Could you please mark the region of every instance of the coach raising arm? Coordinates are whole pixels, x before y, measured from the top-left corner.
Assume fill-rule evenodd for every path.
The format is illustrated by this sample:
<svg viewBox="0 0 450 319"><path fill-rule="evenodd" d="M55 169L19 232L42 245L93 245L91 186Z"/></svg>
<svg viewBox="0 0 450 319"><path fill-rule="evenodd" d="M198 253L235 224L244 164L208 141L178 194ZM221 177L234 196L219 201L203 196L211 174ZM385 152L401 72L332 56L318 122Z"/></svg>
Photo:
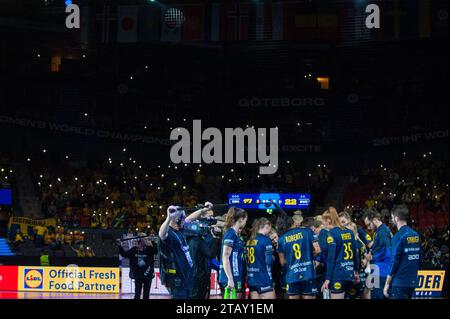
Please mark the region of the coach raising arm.
<svg viewBox="0 0 450 319"><path fill-rule="evenodd" d="M160 245L161 275L161 279L168 289L172 299L189 299L193 288L195 270L194 263L189 250L189 246L185 237L182 232L183 227L185 222L191 222L196 220L203 214L214 207L210 202L205 202L205 207L198 210L186 217L184 210L176 206L170 206L167 210L167 217L165 221L161 226L159 231Z"/></svg>

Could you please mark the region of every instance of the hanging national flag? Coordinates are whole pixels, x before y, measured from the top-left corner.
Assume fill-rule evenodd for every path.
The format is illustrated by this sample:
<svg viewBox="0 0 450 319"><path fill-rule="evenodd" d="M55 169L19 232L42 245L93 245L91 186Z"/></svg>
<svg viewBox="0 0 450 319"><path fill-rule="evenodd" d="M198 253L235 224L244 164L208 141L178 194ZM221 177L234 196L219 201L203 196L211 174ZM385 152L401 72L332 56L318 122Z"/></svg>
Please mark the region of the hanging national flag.
<svg viewBox="0 0 450 319"><path fill-rule="evenodd" d="M418 15L417 0L399 1L401 0L392 0L392 1L384 3L385 8L382 12L382 24L384 40L397 40L418 37L419 23Z"/></svg>
<svg viewBox="0 0 450 319"><path fill-rule="evenodd" d="M419 14L419 36L422 38L429 38L431 34L431 0L419 0L419 8L418 6Z"/></svg>
<svg viewBox="0 0 450 319"><path fill-rule="evenodd" d="M431 37L448 37L449 26L448 23L448 14L449 0L434 0L431 4Z"/></svg>
<svg viewBox="0 0 450 319"><path fill-rule="evenodd" d="M252 41L275 40L282 40L283 34L283 2L261 1L256 1L249 4L212 3L207 6L206 13L206 37L207 41Z"/></svg>
<svg viewBox="0 0 450 319"><path fill-rule="evenodd" d="M81 10L80 17L80 42L82 46L82 47L86 47L89 43L90 21L90 10L88 6L84 6L79 10Z"/></svg>
<svg viewBox="0 0 450 319"><path fill-rule="evenodd" d="M284 10L283 3L279 2L273 2L272 5L272 39L275 40L282 40L283 38L284 14Z"/></svg>
<svg viewBox="0 0 450 319"><path fill-rule="evenodd" d="M254 41L259 41L272 40L272 1L254 1L250 4L249 9L249 40Z"/></svg>
<svg viewBox="0 0 450 319"><path fill-rule="evenodd" d="M205 40L205 7L202 5L187 5L183 7L183 12L185 16L185 22L183 27L184 31L184 36L183 40L188 41L201 41Z"/></svg>
<svg viewBox="0 0 450 319"><path fill-rule="evenodd" d="M312 4L308 4L295 2L289 2L284 4L284 10L283 14L284 18L284 40L302 40L311 38L315 29L317 25L317 18Z"/></svg>
<svg viewBox="0 0 450 319"><path fill-rule="evenodd" d="M225 22L225 27L223 28L222 39L226 41L249 41L249 13L250 5L246 3L236 3L232 4L228 3L224 5Z"/></svg>
<svg viewBox="0 0 450 319"><path fill-rule="evenodd" d="M367 15L365 11L366 7L363 3L356 2L352 3L348 3L345 7L342 8L341 18L342 22L339 30L340 34L340 45L360 45L367 42L375 39L381 35L382 29L368 29L365 22Z"/></svg>
<svg viewBox="0 0 450 319"><path fill-rule="evenodd" d="M338 40L340 23L339 18L339 9L335 4L326 6L313 2L309 3L297 2L289 2L284 4L284 10L283 14L284 18L284 26L283 31L285 40Z"/></svg>
<svg viewBox="0 0 450 319"><path fill-rule="evenodd" d="M100 43L106 43L115 42L117 37L116 38L117 30L117 14L112 6L108 5L106 3L101 6L95 7L96 16L95 25L95 42Z"/></svg>
<svg viewBox="0 0 450 319"><path fill-rule="evenodd" d="M207 39L208 40L215 42L220 40L221 28L220 30L221 18L221 4L217 3L212 3L209 7L209 13L208 17L209 23L209 28L206 29L209 31L209 35Z"/></svg>
<svg viewBox="0 0 450 319"><path fill-rule="evenodd" d="M159 42L161 35L161 10L159 5L144 5L139 7L138 39L139 42Z"/></svg>
<svg viewBox="0 0 450 319"><path fill-rule="evenodd" d="M332 40L337 38L339 33L339 17L337 13L331 12L324 12L318 14L317 19L317 38L323 40L327 39Z"/></svg>
<svg viewBox="0 0 450 319"><path fill-rule="evenodd" d="M162 9L161 28L161 42L179 42L182 40L183 26L185 23L185 16L182 7L178 6L179 7L173 7L166 9Z"/></svg>
<svg viewBox="0 0 450 319"><path fill-rule="evenodd" d="M400 11L399 31L399 35L401 39L415 39L420 38L421 28L421 6L422 0L400 0L399 2L401 13ZM426 6L423 6L422 9L426 9ZM423 12L422 16L427 12Z"/></svg>
<svg viewBox="0 0 450 319"><path fill-rule="evenodd" d="M138 23L137 25L138 19L138 6L118 6L118 21L117 42L124 43L137 42L138 37L137 35Z"/></svg>
<svg viewBox="0 0 450 319"><path fill-rule="evenodd" d="M265 27L265 5L263 1L259 1L255 3L255 40L257 41L261 41L265 39L266 30Z"/></svg>
<svg viewBox="0 0 450 319"><path fill-rule="evenodd" d="M272 40L273 38L273 33L272 35L273 28L272 9L273 11L272 2L273 1L264 1L264 40Z"/></svg>

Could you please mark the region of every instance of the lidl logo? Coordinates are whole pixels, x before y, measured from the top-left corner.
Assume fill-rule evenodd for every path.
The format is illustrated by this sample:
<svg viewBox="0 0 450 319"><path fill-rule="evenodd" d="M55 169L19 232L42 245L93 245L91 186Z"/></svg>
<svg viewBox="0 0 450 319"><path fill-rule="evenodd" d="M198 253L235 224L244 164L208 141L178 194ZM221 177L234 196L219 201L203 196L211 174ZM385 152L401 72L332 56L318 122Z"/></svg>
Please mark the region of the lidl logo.
<svg viewBox="0 0 450 319"><path fill-rule="evenodd" d="M24 274L24 288L27 289L42 289L43 287L43 270L41 269L25 269Z"/></svg>

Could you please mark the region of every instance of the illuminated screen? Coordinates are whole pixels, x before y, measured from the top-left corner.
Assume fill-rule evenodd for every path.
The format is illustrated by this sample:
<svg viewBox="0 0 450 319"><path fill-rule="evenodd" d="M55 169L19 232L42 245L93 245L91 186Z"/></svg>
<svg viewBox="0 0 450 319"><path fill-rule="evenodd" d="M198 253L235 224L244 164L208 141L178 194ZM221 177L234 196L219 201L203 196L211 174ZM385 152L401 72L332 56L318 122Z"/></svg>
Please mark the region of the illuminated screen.
<svg viewBox="0 0 450 319"><path fill-rule="evenodd" d="M12 205L12 193L11 189L0 189L0 205Z"/></svg>
<svg viewBox="0 0 450 319"><path fill-rule="evenodd" d="M286 209L305 209L309 207L310 203L310 194L299 194L261 193L232 193L228 195L228 204L237 207L245 209L257 209L266 210L275 209L274 205L270 203L273 201L278 203L281 208Z"/></svg>

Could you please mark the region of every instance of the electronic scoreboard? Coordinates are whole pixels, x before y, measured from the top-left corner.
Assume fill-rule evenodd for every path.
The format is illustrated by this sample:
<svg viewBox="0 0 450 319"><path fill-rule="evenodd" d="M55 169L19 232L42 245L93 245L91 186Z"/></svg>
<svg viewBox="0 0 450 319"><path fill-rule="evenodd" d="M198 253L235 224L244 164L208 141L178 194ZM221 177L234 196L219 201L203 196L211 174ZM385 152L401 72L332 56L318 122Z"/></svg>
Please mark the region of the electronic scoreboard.
<svg viewBox="0 0 450 319"><path fill-rule="evenodd" d="M272 204L275 202L283 209L307 209L310 205L310 201L311 197L310 194L304 193L303 194L297 193L289 193L284 194L280 193L230 193L228 196L228 205L244 209L256 209L265 210L270 212L276 207Z"/></svg>

